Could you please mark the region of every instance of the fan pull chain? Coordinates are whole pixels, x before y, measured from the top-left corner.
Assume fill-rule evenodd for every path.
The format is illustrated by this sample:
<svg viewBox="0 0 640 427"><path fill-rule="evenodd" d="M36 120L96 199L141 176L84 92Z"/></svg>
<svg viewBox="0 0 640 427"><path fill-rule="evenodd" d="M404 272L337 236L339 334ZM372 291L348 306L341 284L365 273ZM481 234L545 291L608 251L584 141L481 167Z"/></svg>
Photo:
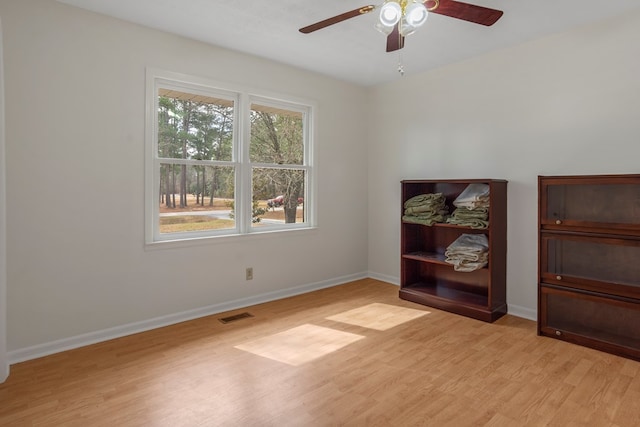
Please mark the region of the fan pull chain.
<svg viewBox="0 0 640 427"><path fill-rule="evenodd" d="M398 59L398 66L397 70L403 78L405 72L402 58L402 54L399 50Z"/></svg>

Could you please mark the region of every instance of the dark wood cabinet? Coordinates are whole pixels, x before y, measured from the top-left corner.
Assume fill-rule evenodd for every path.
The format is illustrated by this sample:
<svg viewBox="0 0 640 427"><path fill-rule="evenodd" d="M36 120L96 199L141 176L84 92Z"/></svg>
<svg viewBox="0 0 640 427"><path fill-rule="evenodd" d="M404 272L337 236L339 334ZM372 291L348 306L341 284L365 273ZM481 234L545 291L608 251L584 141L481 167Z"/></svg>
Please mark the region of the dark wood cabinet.
<svg viewBox="0 0 640 427"><path fill-rule="evenodd" d="M539 199L539 275L538 334L544 335L635 359L640 361L640 175L597 175L593 176L542 176L538 177Z"/></svg>
<svg viewBox="0 0 640 427"><path fill-rule="evenodd" d="M507 184L506 180L478 179L469 180L402 180L402 213L405 214L405 203L414 197L426 194L442 194L450 214L455 210L453 202L470 184L484 184L489 187L488 228L473 228L469 226L440 222L429 225L410 222L403 219L401 223L401 269L400 298L492 323L507 312L506 295L506 270ZM463 234L484 234L488 241L488 262L485 267L472 271L457 271L452 264L446 262L445 252L450 245Z"/></svg>

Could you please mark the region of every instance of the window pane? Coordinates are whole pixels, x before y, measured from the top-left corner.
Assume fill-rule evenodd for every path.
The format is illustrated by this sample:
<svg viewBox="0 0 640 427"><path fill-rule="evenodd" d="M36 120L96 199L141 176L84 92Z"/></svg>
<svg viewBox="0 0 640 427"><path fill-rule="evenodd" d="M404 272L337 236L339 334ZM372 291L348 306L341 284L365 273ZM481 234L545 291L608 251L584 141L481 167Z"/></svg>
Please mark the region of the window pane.
<svg viewBox="0 0 640 427"><path fill-rule="evenodd" d="M158 157L163 158L232 161L233 114L233 100L228 100L165 89L160 89L158 93Z"/></svg>
<svg viewBox="0 0 640 427"><path fill-rule="evenodd" d="M257 163L286 164L293 165L302 165L304 160L304 144L303 113L260 105L252 104L251 109L251 128L250 161Z"/></svg>
<svg viewBox="0 0 640 427"><path fill-rule="evenodd" d="M160 233L174 233L196 231L223 230L236 228L233 209L234 201L234 167L181 165L164 163L160 167L160 186L158 190L159 214L159 225Z"/></svg>
<svg viewBox="0 0 640 427"><path fill-rule="evenodd" d="M298 169L253 168L252 186L254 205L253 226L264 226L278 224L306 222L304 194L305 194L305 171Z"/></svg>

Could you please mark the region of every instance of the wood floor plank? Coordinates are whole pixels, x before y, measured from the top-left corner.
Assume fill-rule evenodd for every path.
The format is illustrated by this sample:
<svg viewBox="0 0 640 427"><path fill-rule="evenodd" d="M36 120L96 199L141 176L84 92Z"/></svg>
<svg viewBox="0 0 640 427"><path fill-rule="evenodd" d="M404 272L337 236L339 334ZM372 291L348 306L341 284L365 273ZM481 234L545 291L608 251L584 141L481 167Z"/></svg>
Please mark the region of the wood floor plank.
<svg viewBox="0 0 640 427"><path fill-rule="evenodd" d="M13 365L8 380L0 386L0 426L174 426L422 426L598 426L628 427L640 425L640 362L536 335L536 323L508 315L491 324L398 299L398 287L369 278L328 289L191 321ZM295 366L237 348L275 336L304 343L304 337L290 337L282 331L297 330L303 325L313 325L312 330L334 330L337 336L352 334L365 337L335 348L330 338L323 348L332 350L319 357L307 357ZM383 325L385 320L398 320L384 308L411 315L391 328ZM248 311L254 316L225 324L217 319ZM371 316L366 307L380 311Z"/></svg>

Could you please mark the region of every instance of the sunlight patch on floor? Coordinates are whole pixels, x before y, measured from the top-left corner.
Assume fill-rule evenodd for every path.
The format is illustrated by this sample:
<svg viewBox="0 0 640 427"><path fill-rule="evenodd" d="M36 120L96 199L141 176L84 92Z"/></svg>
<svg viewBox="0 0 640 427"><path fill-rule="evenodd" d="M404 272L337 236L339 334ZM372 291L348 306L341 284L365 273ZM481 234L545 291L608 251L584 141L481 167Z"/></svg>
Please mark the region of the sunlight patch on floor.
<svg viewBox="0 0 640 427"><path fill-rule="evenodd" d="M429 311L419 310L380 303L374 303L328 317L325 319L377 330L384 331L406 322L420 317L430 313Z"/></svg>
<svg viewBox="0 0 640 427"><path fill-rule="evenodd" d="M298 366L338 350L352 343L364 338L364 336L309 324L305 324L300 326L278 333L235 346L238 349L294 366Z"/></svg>

